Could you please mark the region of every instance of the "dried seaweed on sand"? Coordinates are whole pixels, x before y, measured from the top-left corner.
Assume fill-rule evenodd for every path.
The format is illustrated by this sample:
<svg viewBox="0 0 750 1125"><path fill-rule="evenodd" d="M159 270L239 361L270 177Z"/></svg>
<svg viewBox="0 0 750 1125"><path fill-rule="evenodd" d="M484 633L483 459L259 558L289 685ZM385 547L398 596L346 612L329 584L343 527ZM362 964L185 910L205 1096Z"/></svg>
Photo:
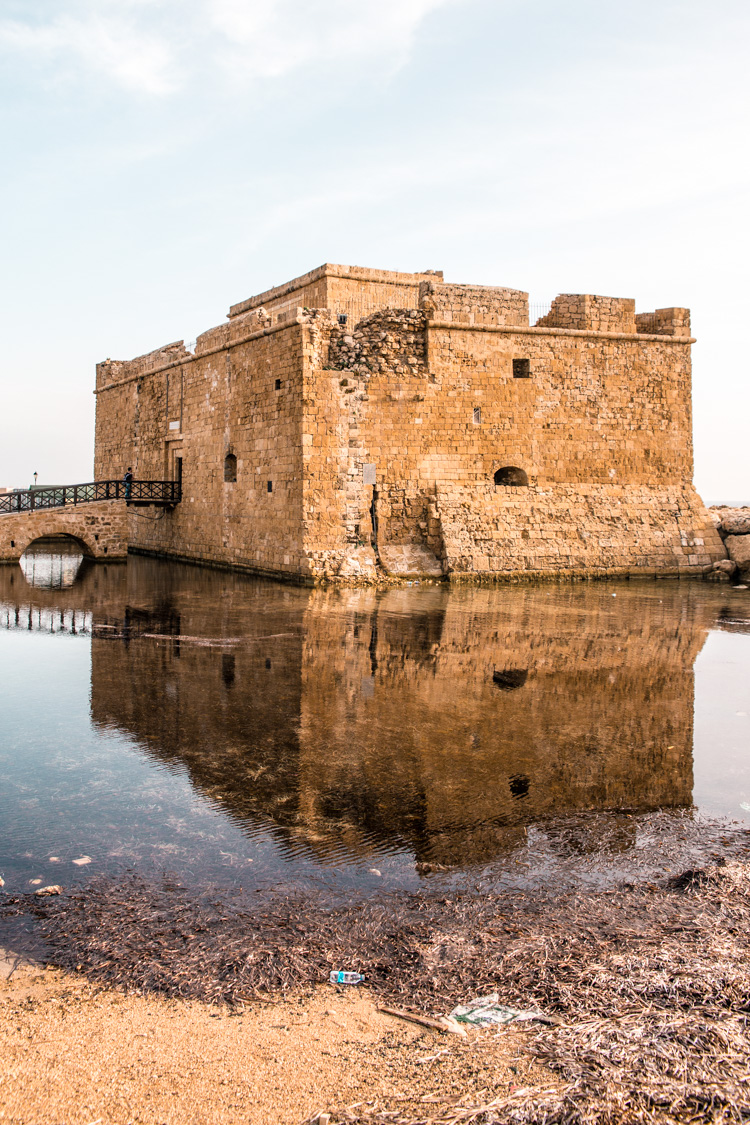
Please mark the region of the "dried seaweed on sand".
<svg viewBox="0 0 750 1125"><path fill-rule="evenodd" d="M332 908L323 902L277 899L251 911L245 898L209 901L188 897L184 888L170 882L150 883L135 877L117 885L102 878L70 896L15 904L38 914L58 964L80 969L104 984L228 1002L300 990L326 979L331 968L344 964L358 968L381 1000L438 1016L462 999L496 990L505 1004L538 1008L562 1019L560 1025L526 1033L527 1048L555 1073L547 1088L494 1092L484 1104L426 1105L424 1116L406 1115L398 1103L334 1112L330 1120L405 1125L420 1121L451 1125L467 1122L638 1122L741 1121L750 1118L748 1027L750 1000L750 866L734 863L686 874L661 885L622 886L605 892L466 894L393 894Z"/></svg>

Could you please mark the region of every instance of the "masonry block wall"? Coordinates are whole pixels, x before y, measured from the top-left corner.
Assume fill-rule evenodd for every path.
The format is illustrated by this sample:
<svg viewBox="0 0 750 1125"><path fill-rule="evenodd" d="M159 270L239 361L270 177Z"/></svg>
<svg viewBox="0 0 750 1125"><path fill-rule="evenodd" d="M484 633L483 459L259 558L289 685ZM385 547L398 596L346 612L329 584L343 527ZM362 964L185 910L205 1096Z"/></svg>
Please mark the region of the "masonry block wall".
<svg viewBox="0 0 750 1125"><path fill-rule="evenodd" d="M652 572L697 573L725 553L692 482L689 311L673 308L636 316L633 300L581 295L561 295L547 317L529 326L527 293L506 288L446 285L439 273L403 274L328 265L231 308L228 322L200 336L193 355L178 342L126 364L109 361L97 368L97 477L119 477L129 464L138 478L183 476L183 500L172 513L134 511L130 519L132 548L313 580L387 570L396 551L418 573L431 558L429 572L478 577L527 574Z"/></svg>

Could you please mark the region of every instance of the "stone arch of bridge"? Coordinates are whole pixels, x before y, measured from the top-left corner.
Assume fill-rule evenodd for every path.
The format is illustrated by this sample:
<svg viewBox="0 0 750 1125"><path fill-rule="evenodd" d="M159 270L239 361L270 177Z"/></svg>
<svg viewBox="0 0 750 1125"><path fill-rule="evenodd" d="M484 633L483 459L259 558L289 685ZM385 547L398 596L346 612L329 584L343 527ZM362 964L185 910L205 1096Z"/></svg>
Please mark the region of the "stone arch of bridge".
<svg viewBox="0 0 750 1125"><path fill-rule="evenodd" d="M54 553L55 545L64 546L74 545L79 548L84 558L94 558L96 554L93 544L89 543L84 536L62 530L58 532L46 530L44 534L31 536L27 542L22 541L18 544L21 556L33 547L48 547L50 553Z"/></svg>

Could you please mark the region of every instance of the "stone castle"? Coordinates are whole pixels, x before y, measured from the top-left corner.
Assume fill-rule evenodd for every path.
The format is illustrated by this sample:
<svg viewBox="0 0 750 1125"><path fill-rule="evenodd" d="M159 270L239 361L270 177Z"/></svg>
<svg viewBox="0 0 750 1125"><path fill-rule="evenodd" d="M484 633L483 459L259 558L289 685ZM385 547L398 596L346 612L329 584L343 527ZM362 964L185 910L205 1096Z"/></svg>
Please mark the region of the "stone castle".
<svg viewBox="0 0 750 1125"><path fill-rule="evenodd" d="M231 307L227 322L200 335L193 351L176 342L128 362L108 360L98 365L95 477L118 479L129 465L137 479L181 479L183 499L171 509L134 509L128 514L128 549L314 582L326 579L410 575L493 578L551 575L698 574L727 555L692 481L690 316L682 307L636 315L634 300L568 293L555 298L549 313L530 325L527 293L507 288L446 284L439 270L411 274L329 264Z"/></svg>

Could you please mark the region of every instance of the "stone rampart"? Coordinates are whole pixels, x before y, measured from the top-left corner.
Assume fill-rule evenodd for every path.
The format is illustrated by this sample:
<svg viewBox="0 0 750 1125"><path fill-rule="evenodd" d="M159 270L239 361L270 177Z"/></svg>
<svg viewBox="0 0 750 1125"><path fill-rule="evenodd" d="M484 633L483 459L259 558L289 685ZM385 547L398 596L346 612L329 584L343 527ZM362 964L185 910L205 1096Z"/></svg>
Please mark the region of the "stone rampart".
<svg viewBox="0 0 750 1125"><path fill-rule="evenodd" d="M0 515L0 562L17 561L31 543L38 539L66 535L78 541L84 555L93 559L121 559L127 556L129 534L127 508L124 500L85 503L50 509Z"/></svg>

